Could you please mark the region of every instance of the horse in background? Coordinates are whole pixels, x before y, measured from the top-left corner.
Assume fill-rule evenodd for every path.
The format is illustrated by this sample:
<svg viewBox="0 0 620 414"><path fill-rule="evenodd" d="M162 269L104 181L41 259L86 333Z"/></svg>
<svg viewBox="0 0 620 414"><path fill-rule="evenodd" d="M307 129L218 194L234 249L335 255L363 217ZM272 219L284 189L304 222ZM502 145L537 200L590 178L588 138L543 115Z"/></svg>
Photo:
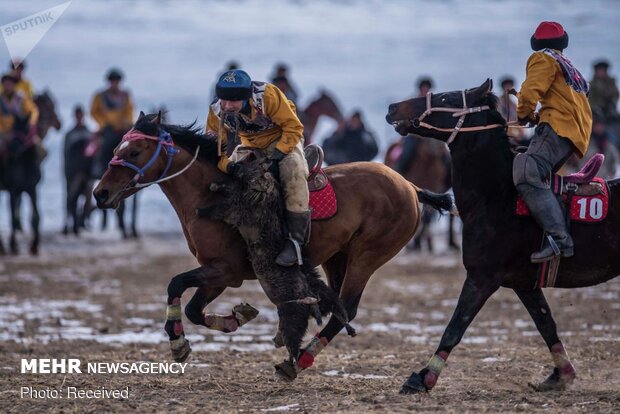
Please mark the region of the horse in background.
<svg viewBox="0 0 620 414"><path fill-rule="evenodd" d="M39 111L39 118L36 126L37 130L37 135L43 140L46 136L52 126L55 130L60 130L62 124L55 110L55 103L49 91L45 90L42 94L35 95L34 102Z"/></svg>
<svg viewBox="0 0 620 414"><path fill-rule="evenodd" d="M66 187L66 205L65 220L63 228L63 234L68 234L70 228L75 235L79 235L80 228L86 228L86 223L94 207L92 200L92 190L94 186L94 180L92 176L93 164L93 154L91 148L92 142L92 133L85 128L78 132L83 135L77 137L73 142L67 142L68 136L66 139L63 152L64 158L64 171Z"/></svg>
<svg viewBox="0 0 620 414"><path fill-rule="evenodd" d="M38 207L36 188L41 179L41 163L39 150L29 123L30 115L23 117L15 116L11 134L7 143L6 156L1 167L4 187L9 193L11 216L11 231L9 245L12 254L18 254L19 250L17 242L16 233L21 230L20 217L20 204L21 194L25 192L30 197L32 210L31 223L33 233L29 251L33 255L37 255L40 237L39 229L40 219Z"/></svg>
<svg viewBox="0 0 620 414"><path fill-rule="evenodd" d="M337 122L339 128L344 124L344 118L337 103L327 91L321 90L318 98L314 100L304 109L299 111L298 115L304 127L304 145L306 146L311 144L315 128L321 116L326 116Z"/></svg>
<svg viewBox="0 0 620 414"><path fill-rule="evenodd" d="M449 152L444 143L425 139L416 136L416 152L413 158L401 173L405 179L431 191L441 193L448 191L452 187L449 160ZM408 248L414 250L421 250L423 242L427 245L430 252L433 252L433 244L430 229L431 222L437 215L436 211L425 206L422 212L420 228ZM403 152L404 140L412 137L406 137L390 145L385 155L384 164L396 170ZM454 231L454 215L449 215L448 246L451 250L459 250Z"/></svg>

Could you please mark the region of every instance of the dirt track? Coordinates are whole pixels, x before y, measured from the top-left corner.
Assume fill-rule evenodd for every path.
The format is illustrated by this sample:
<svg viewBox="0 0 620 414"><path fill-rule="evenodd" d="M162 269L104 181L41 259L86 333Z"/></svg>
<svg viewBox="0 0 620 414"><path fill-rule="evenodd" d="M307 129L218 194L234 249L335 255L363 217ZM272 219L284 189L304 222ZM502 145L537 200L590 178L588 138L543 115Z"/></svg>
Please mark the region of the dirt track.
<svg viewBox="0 0 620 414"><path fill-rule="evenodd" d="M390 411L461 412L620 412L620 279L589 289L546 291L562 337L579 375L570 391L541 394L528 389L528 381L541 381L552 369L548 353L527 314L513 293L503 289L490 300L467 333L464 342L453 352L438 384L430 395L398 396L399 387L412 370L419 370L430 357L451 314L464 276L458 256L401 255L375 274L363 298L357 320L353 323L359 334L354 338L340 335L292 385L274 380L271 367L285 357L285 351L272 349L269 341L275 330L275 309L269 304L256 283L246 283L243 287L228 291L209 308L227 314L235 303L246 301L261 309L259 317L234 334L226 335L185 324L193 349L185 375L28 375L19 373L20 358L79 358L84 362L128 362L169 360L168 344L163 332L166 287L170 276L196 266L180 239L147 237L138 242L104 242L87 238L85 242L48 236L41 258L23 257L1 259L0 268L0 412L9 412L227 412L386 412ZM19 398L20 385L41 389L74 386L85 388L129 388L128 400L54 400Z"/></svg>

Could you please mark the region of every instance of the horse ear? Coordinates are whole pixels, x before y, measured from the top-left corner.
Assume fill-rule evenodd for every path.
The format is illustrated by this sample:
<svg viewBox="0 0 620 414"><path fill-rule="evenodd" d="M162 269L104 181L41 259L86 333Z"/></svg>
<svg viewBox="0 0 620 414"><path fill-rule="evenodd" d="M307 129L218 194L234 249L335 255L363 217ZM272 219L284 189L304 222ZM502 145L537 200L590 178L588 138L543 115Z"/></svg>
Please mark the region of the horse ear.
<svg viewBox="0 0 620 414"><path fill-rule="evenodd" d="M162 114L161 110L159 111L158 112L157 117L155 119L155 123L158 125L162 124L161 123Z"/></svg>
<svg viewBox="0 0 620 414"><path fill-rule="evenodd" d="M473 94L472 102L478 102L484 99L488 94L492 92L493 84L492 79L488 78L479 86L469 91Z"/></svg>
<svg viewBox="0 0 620 414"><path fill-rule="evenodd" d="M145 113L142 111L140 111L138 118L138 120L143 119L141 118L145 117Z"/></svg>
<svg viewBox="0 0 620 414"><path fill-rule="evenodd" d="M493 89L493 82L491 78L487 78L485 82L480 86L480 88L485 90L485 94L491 93Z"/></svg>

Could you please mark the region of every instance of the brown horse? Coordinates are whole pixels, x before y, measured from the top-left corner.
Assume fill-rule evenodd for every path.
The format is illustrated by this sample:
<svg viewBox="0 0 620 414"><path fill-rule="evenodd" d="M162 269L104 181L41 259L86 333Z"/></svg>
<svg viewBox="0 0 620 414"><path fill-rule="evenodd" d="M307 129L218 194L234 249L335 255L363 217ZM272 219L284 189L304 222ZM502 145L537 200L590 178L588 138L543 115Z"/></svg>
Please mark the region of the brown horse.
<svg viewBox="0 0 620 414"><path fill-rule="evenodd" d="M34 97L34 103L36 104L39 111L39 117L36 128L37 128L37 134L41 139L45 138L50 128L60 130L61 126L61 122L56 113L54 100L53 100L49 91L45 90L42 94L39 94Z"/></svg>
<svg viewBox="0 0 620 414"><path fill-rule="evenodd" d="M401 173L405 179L430 191L442 193L448 191L451 186L451 173L449 164L445 161L449 160L449 152L445 144L439 142L427 140L413 136L408 136L390 145L385 155L384 164L396 170L403 154L404 140L415 140L416 150L413 158ZM421 249L423 241L428 245L429 251L433 251L432 238L430 232L430 223L436 215L434 210L424 208L422 212L421 225L412 242L408 247L415 250ZM449 219L448 240L448 248L455 250L459 250L454 233L454 216L450 215Z"/></svg>
<svg viewBox="0 0 620 414"><path fill-rule="evenodd" d="M198 207L218 203L222 196L209 190L210 183L224 183L231 179L217 169L217 141L199 133L196 128L161 124L156 116L141 113L132 131L142 134L142 139L126 139L115 151L116 160L137 166L151 164L140 178L132 169L117 165L108 168L94 192L99 208L114 208L123 199L139 191L137 181L148 184L157 181L177 213L189 248L200 264L197 268L174 276L168 287L169 312L166 327L175 359L184 360L191 350L185 340L181 321L180 298L184 291L193 287L198 288L185 310L185 314L192 323L227 332L233 331L256 315L244 305L226 317L210 314L203 315L203 309L228 287L239 287L244 281L256 278L248 259L246 245L238 232L224 222L198 217L195 213ZM379 163L360 162L329 167L326 171L332 182L338 197L338 213L331 220L313 221L307 256L311 266L322 265L330 285L339 295L351 321L355 317L362 292L373 273L400 251L415 232L419 222L418 200L444 208L451 208L452 198L420 190L390 169ZM321 346L314 341L306 348L305 367L309 367L319 351L341 331L343 323L332 316L318 336ZM173 157L170 169L166 172L167 157L164 150L156 151L168 135L178 153Z"/></svg>
<svg viewBox="0 0 620 414"><path fill-rule="evenodd" d="M319 97L313 101L304 109L299 111L298 115L304 127L304 143L306 146L312 144L312 137L317 124L321 116L326 116L337 122L339 128L343 124L344 118L337 104L330 94L325 91L321 91Z"/></svg>

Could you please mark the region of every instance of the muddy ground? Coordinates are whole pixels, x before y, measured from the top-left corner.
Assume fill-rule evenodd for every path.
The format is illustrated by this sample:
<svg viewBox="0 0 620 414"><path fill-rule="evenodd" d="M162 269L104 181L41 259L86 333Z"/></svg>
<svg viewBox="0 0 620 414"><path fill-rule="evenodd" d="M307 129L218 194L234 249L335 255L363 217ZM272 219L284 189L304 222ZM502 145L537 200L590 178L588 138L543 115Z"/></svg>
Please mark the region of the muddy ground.
<svg viewBox="0 0 620 414"><path fill-rule="evenodd" d="M180 238L170 235L150 235L138 241L120 242L114 237L104 240L89 235L81 239L47 235L39 258L23 256L0 259L0 412L38 413L45 412L147 412L397 412L414 411L437 412L619 412L620 404L620 279L595 287L576 290L547 290L547 295L566 346L579 375L570 391L541 394L530 389L527 383L542 380L552 369L549 355L531 320L512 292L503 289L490 300L469 329L462 344L452 354L436 388L429 395L399 396L399 387L412 370L419 370L432 354L455 305L464 274L458 255L401 254L372 277L354 324L359 335L351 339L342 333L317 359L314 365L291 384L273 379L273 365L285 358L285 350L274 350L269 342L275 330L275 308L268 302L254 281L226 292L209 309L227 314L235 303L247 301L262 311L258 318L235 333L224 334L185 324L194 349L184 375L60 374L20 374L21 358L79 358L84 365L89 362L109 362L170 361L167 340L163 333L166 286L171 276L196 266ZM73 386L85 389L129 389L128 399L36 399L19 397L22 385L41 390ZM308 337L318 329L312 325ZM186 303L192 291L183 296Z"/></svg>

